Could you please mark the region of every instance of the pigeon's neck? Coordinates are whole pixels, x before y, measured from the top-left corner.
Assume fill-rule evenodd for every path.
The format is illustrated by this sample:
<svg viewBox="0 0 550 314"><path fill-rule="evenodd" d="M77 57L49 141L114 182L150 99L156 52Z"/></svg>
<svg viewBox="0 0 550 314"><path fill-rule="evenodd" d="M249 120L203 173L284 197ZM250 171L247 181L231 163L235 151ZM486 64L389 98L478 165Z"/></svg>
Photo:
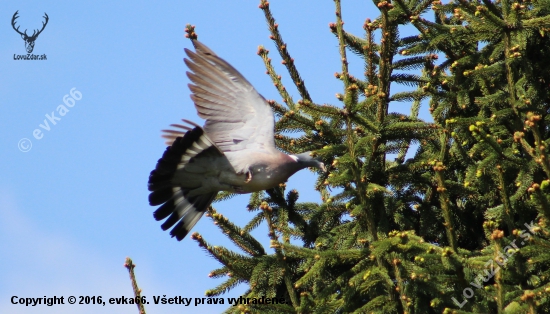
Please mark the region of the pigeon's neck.
<svg viewBox="0 0 550 314"><path fill-rule="evenodd" d="M289 173L289 177L298 171L311 166L307 163L299 160L299 158L295 155L289 155L283 154L285 159L285 161L283 167L287 168Z"/></svg>
<svg viewBox="0 0 550 314"><path fill-rule="evenodd" d="M305 168L312 167L318 167L318 162L314 160L306 160L300 159L300 157L296 155L287 155L292 161L292 163L297 170L295 171L298 171Z"/></svg>

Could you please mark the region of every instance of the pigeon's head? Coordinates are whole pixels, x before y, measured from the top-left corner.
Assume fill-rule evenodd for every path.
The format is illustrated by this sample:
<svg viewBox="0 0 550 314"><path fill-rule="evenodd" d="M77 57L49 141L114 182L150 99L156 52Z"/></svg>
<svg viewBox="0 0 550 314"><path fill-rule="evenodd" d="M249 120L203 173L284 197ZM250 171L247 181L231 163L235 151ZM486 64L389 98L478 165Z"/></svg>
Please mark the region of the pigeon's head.
<svg viewBox="0 0 550 314"><path fill-rule="evenodd" d="M310 167L314 167L320 169L324 172L326 172L326 169L324 163L318 158L312 157L312 152L305 152L303 153L294 155L290 155L298 164L302 166L302 168Z"/></svg>

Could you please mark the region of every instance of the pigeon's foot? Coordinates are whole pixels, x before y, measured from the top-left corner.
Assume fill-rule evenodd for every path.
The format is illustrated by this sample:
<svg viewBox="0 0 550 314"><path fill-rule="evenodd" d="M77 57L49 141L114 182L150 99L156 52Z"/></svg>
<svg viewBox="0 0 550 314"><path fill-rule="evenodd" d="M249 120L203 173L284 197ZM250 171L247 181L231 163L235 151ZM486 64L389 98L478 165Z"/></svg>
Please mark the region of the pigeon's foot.
<svg viewBox="0 0 550 314"><path fill-rule="evenodd" d="M252 173L251 171L247 171L246 174L246 178L245 183L249 183L252 179Z"/></svg>

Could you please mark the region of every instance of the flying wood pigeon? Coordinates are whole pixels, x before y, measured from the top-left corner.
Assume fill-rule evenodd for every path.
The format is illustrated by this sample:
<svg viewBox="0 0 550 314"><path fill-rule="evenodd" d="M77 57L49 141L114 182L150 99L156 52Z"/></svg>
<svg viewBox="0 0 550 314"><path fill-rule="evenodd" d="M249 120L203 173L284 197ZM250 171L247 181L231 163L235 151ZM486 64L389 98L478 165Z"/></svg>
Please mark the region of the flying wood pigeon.
<svg viewBox="0 0 550 314"><path fill-rule="evenodd" d="M307 167L316 167L324 170L323 163L311 157L309 152L296 155L287 155L276 149L274 141L274 114L266 101L240 73L229 64L200 42L194 41L196 52L184 49L189 59L183 60L191 71L186 73L193 84L188 85L192 93L191 97L200 117L207 120L203 128L187 120L182 120L195 128L184 125L172 124L178 130L164 130L164 138L168 139L168 147L150 175L148 184L150 205L154 206L162 204L154 213L155 220L161 220L167 218L161 226L164 231L175 225L169 234L181 241L202 216L220 190L238 193L249 193L275 187L284 182L297 171Z"/></svg>

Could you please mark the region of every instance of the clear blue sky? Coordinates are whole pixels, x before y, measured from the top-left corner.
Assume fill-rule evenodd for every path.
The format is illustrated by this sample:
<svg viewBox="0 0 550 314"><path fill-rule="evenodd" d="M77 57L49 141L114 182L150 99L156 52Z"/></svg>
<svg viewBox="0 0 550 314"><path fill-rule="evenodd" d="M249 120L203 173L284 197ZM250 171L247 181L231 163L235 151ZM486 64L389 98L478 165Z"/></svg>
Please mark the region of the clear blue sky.
<svg viewBox="0 0 550 314"><path fill-rule="evenodd" d="M11 296L27 297L96 295L105 298L133 295L124 263L125 256L135 259L138 283L151 302L154 295L203 297L205 291L221 282L207 277L208 273L220 265L188 238L179 243L162 230L151 214L156 209L148 205L147 178L165 148L159 131L184 117L202 124L189 97L183 48L191 48L191 42L183 36L186 23L194 24L200 40L235 67L268 99L280 99L256 53L258 44L270 49L273 62L295 100L299 96L289 79L271 40L258 1L129 1L125 2L27 1L3 1L0 5L0 128L0 313L137 313L134 305L68 305L28 307L10 304ZM342 85L332 74L341 70L336 38L330 33L328 23L335 21L333 1L273 1L271 7L285 41L315 102L338 104L334 94L342 91ZM20 30L40 28L44 11L49 15L49 23L36 41L33 54L47 54L47 61L13 61L13 54L25 54L24 42L10 25L11 17L18 9ZM370 1L353 1L343 2L343 16L346 28L361 37L364 18L375 18L378 12ZM59 120L38 140L32 134L60 104L73 87L84 96ZM216 209L236 223L244 225L251 216L245 208L249 196L242 196L215 205ZM219 313L228 306L206 305L182 309L181 305L150 305L146 307L148 313ZM289 187L299 189L301 200L320 201L313 189L314 175L306 170L290 179ZM200 232L211 244L228 245L228 241L206 217L192 230ZM349 56L352 75L362 77L363 65L357 57ZM32 150L22 153L17 145L23 137L32 141ZM268 245L266 228L261 226L255 234ZM236 297L247 288L243 286L223 296ZM409 112L408 103L391 110Z"/></svg>

